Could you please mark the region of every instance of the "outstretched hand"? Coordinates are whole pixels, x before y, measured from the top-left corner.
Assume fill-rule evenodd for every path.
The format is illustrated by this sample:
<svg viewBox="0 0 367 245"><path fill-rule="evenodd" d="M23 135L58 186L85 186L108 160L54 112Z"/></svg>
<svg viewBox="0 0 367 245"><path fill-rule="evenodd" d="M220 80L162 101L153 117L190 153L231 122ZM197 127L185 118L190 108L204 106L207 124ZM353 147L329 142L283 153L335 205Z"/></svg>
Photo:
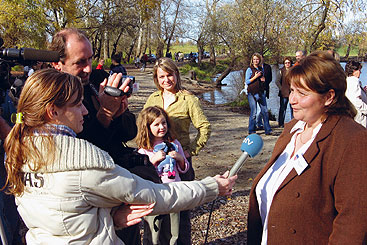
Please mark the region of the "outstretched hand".
<svg viewBox="0 0 367 245"><path fill-rule="evenodd" d="M237 175L228 178L229 174L229 170L222 175L218 175L214 176L214 178L217 182L219 191L219 196L227 196L232 194L232 189L234 185L237 178Z"/></svg>
<svg viewBox="0 0 367 245"><path fill-rule="evenodd" d="M141 218L151 213L155 204L153 203L154 204L144 205L124 205L119 207L117 211L113 214L114 225L118 227L125 228L139 223L143 220Z"/></svg>

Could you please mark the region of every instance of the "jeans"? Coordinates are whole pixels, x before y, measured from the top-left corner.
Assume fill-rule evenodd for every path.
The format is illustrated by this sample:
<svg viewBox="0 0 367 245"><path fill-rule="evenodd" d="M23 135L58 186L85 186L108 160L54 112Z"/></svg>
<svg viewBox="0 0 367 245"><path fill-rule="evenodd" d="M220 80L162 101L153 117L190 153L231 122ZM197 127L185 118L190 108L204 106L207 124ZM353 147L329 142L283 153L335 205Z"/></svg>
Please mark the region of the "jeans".
<svg viewBox="0 0 367 245"><path fill-rule="evenodd" d="M289 98L288 97L284 97L280 96L280 102L279 115L278 120L279 126L284 126L285 117L286 115L286 111L289 100ZM291 119L293 118L293 111L291 106L290 105Z"/></svg>
<svg viewBox="0 0 367 245"><path fill-rule="evenodd" d="M259 112L256 117L257 118L256 120L257 122L256 121L257 128L263 128L263 118L261 113ZM261 110L260 109L260 107L258 104L257 106L257 111Z"/></svg>
<svg viewBox="0 0 367 245"><path fill-rule="evenodd" d="M255 133L256 131L256 120L257 108L257 104L259 104L261 112L260 113L264 121L264 125L265 133L267 134L272 132L269 122L268 111L266 101L266 95L263 93L256 94L248 93L248 100L250 108L249 127L249 134Z"/></svg>

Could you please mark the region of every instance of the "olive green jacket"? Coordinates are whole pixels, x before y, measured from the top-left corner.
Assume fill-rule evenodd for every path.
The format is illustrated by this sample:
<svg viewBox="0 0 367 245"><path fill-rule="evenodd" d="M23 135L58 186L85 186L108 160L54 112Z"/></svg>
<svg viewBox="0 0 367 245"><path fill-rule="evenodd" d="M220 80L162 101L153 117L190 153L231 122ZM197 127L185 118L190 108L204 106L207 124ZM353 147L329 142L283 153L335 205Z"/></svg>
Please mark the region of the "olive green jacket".
<svg viewBox="0 0 367 245"><path fill-rule="evenodd" d="M176 133L178 141L180 142L182 146L185 151L189 151L191 155L197 155L199 151L207 142L209 138L211 132L211 128L210 124L208 120L204 114L199 100L196 96L185 91L180 91L176 93L176 100L165 110L172 121L174 125L174 129ZM157 91L150 95L144 107L145 108L151 106L158 106L163 108L163 99L161 91ZM190 142L189 131L191 121L198 132L194 141Z"/></svg>

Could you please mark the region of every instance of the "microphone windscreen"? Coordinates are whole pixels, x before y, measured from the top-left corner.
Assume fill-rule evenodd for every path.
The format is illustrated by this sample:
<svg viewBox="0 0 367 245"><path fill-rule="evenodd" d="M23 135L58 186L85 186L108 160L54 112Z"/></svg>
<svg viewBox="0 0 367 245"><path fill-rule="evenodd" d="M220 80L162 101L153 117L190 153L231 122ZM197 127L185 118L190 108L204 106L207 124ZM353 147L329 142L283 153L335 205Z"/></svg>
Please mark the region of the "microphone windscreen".
<svg viewBox="0 0 367 245"><path fill-rule="evenodd" d="M241 146L241 150L248 153L250 157L253 157L257 155L261 150L263 146L263 141L261 137L257 134L251 134L245 138Z"/></svg>
<svg viewBox="0 0 367 245"><path fill-rule="evenodd" d="M35 49L28 48L24 48L23 51L23 59L26 60L33 61L52 62L58 62L59 60L59 53L56 51L39 50Z"/></svg>

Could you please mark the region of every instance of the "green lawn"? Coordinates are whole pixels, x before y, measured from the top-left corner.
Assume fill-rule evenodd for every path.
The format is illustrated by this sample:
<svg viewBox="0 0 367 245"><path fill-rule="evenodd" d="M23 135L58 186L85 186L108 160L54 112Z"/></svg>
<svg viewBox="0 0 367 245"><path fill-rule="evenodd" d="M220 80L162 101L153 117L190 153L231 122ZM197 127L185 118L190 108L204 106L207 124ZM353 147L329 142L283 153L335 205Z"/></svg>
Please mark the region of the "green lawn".
<svg viewBox="0 0 367 245"><path fill-rule="evenodd" d="M346 53L347 49L347 46L342 46L344 47L339 48L336 50L338 54L342 57L344 57ZM352 47L350 52L349 56L358 56L358 47Z"/></svg>
<svg viewBox="0 0 367 245"><path fill-rule="evenodd" d="M336 51L340 56L340 57L344 57L345 55L347 50L347 46L342 46L344 47L337 48ZM350 52L349 56L358 56L358 47L352 47ZM285 55L284 56L296 57L295 56L295 52L293 53L288 53Z"/></svg>
<svg viewBox="0 0 367 245"><path fill-rule="evenodd" d="M174 45L170 47L170 52L171 52L173 56L175 52L179 52L179 51L185 54L185 53L189 54L187 53L194 52L198 52L197 46L195 45L187 44L183 44L185 45ZM164 53L166 50L165 48Z"/></svg>

